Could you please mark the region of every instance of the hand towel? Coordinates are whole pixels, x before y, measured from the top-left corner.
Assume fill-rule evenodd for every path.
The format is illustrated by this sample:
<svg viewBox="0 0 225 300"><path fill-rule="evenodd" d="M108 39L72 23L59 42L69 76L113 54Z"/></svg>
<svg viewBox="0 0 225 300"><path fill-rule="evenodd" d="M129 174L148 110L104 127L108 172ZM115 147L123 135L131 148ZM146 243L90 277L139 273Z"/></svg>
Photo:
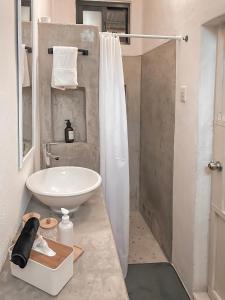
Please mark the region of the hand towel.
<svg viewBox="0 0 225 300"><path fill-rule="evenodd" d="M18 265L20 268L24 268L26 266L29 259L34 241L40 224L38 219L34 217L32 217L25 223L24 227L21 232L21 233L14 246L12 251L11 260L14 264Z"/></svg>
<svg viewBox="0 0 225 300"><path fill-rule="evenodd" d="M24 44L22 44L21 55L21 73L22 83L22 87L29 87L30 85L30 83L29 68L28 61L27 52Z"/></svg>
<svg viewBox="0 0 225 300"><path fill-rule="evenodd" d="M76 89L78 85L77 78L77 62L78 48L76 47L66 47L57 46L53 47L53 59L52 78L51 87L63 90L68 89Z"/></svg>

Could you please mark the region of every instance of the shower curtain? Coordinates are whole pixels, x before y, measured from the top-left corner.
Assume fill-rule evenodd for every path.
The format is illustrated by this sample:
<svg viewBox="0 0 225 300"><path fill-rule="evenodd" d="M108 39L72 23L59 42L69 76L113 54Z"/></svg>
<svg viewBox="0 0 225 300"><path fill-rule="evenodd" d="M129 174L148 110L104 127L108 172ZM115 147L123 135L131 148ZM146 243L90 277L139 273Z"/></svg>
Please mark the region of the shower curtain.
<svg viewBox="0 0 225 300"><path fill-rule="evenodd" d="M110 219L111 224L124 277L126 276L128 264L129 240L129 166L128 143L127 122L126 105L124 83L123 67L120 42L119 37L111 33L100 33L100 63L99 104L100 126L100 164L101 174L103 181L103 188L106 201L106 205Z"/></svg>

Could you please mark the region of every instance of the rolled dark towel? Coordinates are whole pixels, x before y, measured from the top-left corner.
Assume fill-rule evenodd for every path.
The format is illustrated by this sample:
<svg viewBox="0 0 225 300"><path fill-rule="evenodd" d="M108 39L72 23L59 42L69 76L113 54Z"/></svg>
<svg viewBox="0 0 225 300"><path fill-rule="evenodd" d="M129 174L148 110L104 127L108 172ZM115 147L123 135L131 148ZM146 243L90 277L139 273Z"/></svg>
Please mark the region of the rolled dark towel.
<svg viewBox="0 0 225 300"><path fill-rule="evenodd" d="M18 265L20 268L24 268L26 266L29 259L32 248L39 226L39 221L36 217L31 217L25 224L23 229L22 229L21 233L14 246L12 251L11 260L14 264Z"/></svg>

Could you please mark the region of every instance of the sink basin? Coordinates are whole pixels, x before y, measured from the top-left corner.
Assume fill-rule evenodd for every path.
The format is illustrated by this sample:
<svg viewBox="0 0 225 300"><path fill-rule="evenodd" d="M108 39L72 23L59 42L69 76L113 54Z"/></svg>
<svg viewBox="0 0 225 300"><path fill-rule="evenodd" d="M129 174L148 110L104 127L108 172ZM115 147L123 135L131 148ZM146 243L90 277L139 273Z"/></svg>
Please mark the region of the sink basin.
<svg viewBox="0 0 225 300"><path fill-rule="evenodd" d="M42 170L35 173L28 177L26 184L27 188L32 192L35 197L43 203L50 207L55 213L60 213L61 206L65 208L72 212L76 211L80 206L92 196L100 186L102 181L101 176L96 172L90 169L78 167L56 167Z"/></svg>

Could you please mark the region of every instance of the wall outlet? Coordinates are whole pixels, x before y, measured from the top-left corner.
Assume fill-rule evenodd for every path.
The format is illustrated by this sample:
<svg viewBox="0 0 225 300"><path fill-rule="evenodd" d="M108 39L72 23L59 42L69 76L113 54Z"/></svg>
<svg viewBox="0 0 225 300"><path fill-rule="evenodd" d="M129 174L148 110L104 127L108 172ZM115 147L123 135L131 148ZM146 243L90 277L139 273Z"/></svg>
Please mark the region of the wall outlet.
<svg viewBox="0 0 225 300"><path fill-rule="evenodd" d="M180 88L180 100L182 103L186 103L187 101L187 86L186 85L182 85Z"/></svg>

